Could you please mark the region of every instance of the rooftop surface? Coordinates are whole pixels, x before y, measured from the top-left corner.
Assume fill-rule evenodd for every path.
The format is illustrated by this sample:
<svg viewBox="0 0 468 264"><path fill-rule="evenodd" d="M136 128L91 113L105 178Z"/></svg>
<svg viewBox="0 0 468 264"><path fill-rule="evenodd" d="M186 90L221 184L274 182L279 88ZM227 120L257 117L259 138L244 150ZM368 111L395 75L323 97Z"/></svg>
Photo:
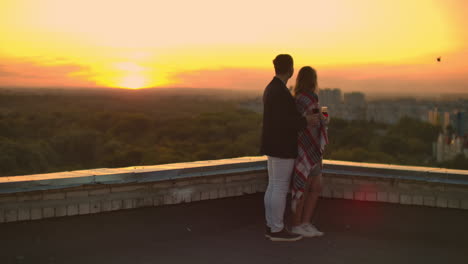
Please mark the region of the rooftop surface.
<svg viewBox="0 0 468 264"><path fill-rule="evenodd" d="M320 199L315 220L316 227L325 232L325 237L304 239L297 242L272 242L264 238L263 193L250 195L167 206L144 208L89 215L47 219L35 221L6 223L0 225L0 263L139 263L281 263L464 263L468 263L468 210L448 209L335 199Z"/></svg>

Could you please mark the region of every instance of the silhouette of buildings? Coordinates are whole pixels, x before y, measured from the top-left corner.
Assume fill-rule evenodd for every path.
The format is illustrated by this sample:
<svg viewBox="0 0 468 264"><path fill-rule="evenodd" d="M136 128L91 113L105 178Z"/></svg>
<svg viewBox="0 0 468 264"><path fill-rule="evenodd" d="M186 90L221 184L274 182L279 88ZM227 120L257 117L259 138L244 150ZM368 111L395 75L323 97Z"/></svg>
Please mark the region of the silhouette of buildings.
<svg viewBox="0 0 468 264"><path fill-rule="evenodd" d="M444 130L445 131L450 124L451 126L451 114L448 112L439 111L437 107L436 107L433 109L428 111L428 119L429 123L430 123L437 126L438 125L440 125Z"/></svg>
<svg viewBox="0 0 468 264"><path fill-rule="evenodd" d="M440 125L445 132L453 133L457 136L465 136L468 132L468 117L467 112L458 110L453 110L452 112L446 111L439 111L437 107L428 111L428 120L430 124L436 125Z"/></svg>
<svg viewBox="0 0 468 264"><path fill-rule="evenodd" d="M347 120L366 120L367 118L367 104L365 96L365 94L360 92L353 92L349 93L345 93L344 96L344 107L343 118Z"/></svg>
<svg viewBox="0 0 468 264"><path fill-rule="evenodd" d="M319 98L322 105L327 106L339 106L343 103L342 94L341 90L336 88L335 89L331 89L327 88L328 89L320 89L319 92Z"/></svg>
<svg viewBox="0 0 468 264"><path fill-rule="evenodd" d="M343 102L342 93L340 89L331 89L327 88L325 89L321 89L320 88L318 96L319 95L320 104L323 106L327 106L330 116L342 117L343 107Z"/></svg>
<svg viewBox="0 0 468 264"><path fill-rule="evenodd" d="M455 112L451 114L449 118L450 120L450 124L453 128L454 132L457 136L464 136L468 134L468 114L467 112L457 111L453 111Z"/></svg>
<svg viewBox="0 0 468 264"><path fill-rule="evenodd" d="M400 119L404 117L408 117L420 120L427 121L427 107L423 104L418 103L415 99L401 99L397 100L383 100L373 101L368 103L367 116L367 121L373 121L388 124L396 124Z"/></svg>
<svg viewBox="0 0 468 264"><path fill-rule="evenodd" d="M435 125L442 125L443 131L439 136L437 142L434 143L433 150L434 155L438 162L454 159L458 154L464 154L468 159L468 113L457 110L450 112L440 112L436 109L429 111L430 122Z"/></svg>
<svg viewBox="0 0 468 264"><path fill-rule="evenodd" d="M468 158L468 144L467 137L458 136L454 134L450 135L446 133L440 133L437 141L433 145L433 153L437 161L437 162L441 162L454 159L457 155L462 154Z"/></svg>
<svg viewBox="0 0 468 264"><path fill-rule="evenodd" d="M365 120L388 124L395 124L404 117L407 117L427 122L437 126L441 126L445 132L448 127L455 132L459 136L463 136L468 133L468 100L459 99L453 99L448 100L441 97L441 100L422 100L414 98L388 99L376 99L368 101L364 93L358 92L343 93L340 88L325 88L318 91L319 98L321 106L328 106L329 116L349 120ZM260 96L258 98L247 100L241 103L241 107L246 108L259 113L263 112L263 103Z"/></svg>

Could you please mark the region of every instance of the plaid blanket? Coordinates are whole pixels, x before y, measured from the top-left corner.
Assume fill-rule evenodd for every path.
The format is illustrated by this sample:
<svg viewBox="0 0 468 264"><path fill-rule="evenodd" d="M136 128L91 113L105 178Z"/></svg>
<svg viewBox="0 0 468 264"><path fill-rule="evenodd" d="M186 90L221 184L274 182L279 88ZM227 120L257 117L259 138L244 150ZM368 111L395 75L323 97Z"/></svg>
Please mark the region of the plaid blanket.
<svg viewBox="0 0 468 264"><path fill-rule="evenodd" d="M295 162L292 179L292 195L293 199L298 199L302 196L307 179L311 170L315 165L320 164L323 157L323 153L325 145L328 144L328 139L326 122L322 120L319 126L307 126L307 128L299 132L298 137L298 155ZM307 93L301 93L296 96L296 104L297 108L301 114L312 113L312 109L316 108L320 110L319 100L317 94L309 92Z"/></svg>

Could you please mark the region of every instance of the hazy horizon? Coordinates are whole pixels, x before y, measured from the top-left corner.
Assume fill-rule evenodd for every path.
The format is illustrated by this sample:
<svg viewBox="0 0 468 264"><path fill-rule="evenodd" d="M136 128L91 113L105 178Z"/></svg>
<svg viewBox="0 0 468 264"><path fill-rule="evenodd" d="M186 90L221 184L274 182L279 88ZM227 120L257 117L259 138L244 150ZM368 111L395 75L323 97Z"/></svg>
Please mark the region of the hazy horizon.
<svg viewBox="0 0 468 264"><path fill-rule="evenodd" d="M0 86L0 92L10 91L11 92L43 92L47 94L49 92L99 92L112 94L114 92L135 93L156 92L162 92L168 94L172 92L177 93L182 92L188 95L193 94L206 94L210 92L217 94L228 93L234 95L238 94L240 96L261 97L263 92L263 88L253 89L233 89L223 88L183 87L152 87L137 89L126 89L107 87L23 87L4 87ZM363 92L368 100L393 99L405 99L450 100L450 101L459 99L466 100L468 99L468 91L459 93L455 92L425 93L412 93L412 91L396 93L374 92L370 92L355 90L344 90L339 87L322 87L319 89L340 89L342 93Z"/></svg>

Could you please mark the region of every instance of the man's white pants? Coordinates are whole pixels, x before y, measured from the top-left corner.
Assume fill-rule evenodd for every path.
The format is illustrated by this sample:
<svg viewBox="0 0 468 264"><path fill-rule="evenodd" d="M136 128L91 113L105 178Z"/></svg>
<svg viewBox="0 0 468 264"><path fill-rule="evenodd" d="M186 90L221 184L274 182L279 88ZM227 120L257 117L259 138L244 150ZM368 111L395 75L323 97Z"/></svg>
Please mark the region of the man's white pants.
<svg viewBox="0 0 468 264"><path fill-rule="evenodd" d="M286 203L286 197L289 190L291 178L294 166L295 159L286 159L268 156L268 186L264 198L266 222L268 227L270 227L272 232L278 232L282 230L284 226L283 220Z"/></svg>

